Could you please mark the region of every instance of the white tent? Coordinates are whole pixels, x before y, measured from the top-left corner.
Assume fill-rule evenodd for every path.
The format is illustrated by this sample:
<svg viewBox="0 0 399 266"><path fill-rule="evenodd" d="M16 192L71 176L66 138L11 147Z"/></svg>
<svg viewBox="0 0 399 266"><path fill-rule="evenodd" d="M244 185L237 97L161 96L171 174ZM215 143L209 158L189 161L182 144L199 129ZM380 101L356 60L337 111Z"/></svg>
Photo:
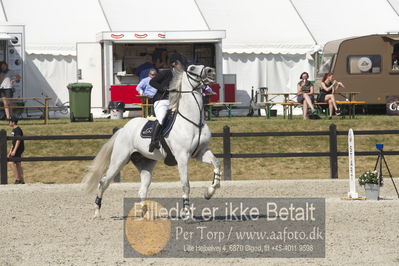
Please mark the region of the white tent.
<svg viewBox="0 0 399 266"><path fill-rule="evenodd" d="M300 73L307 71L310 75L310 79L315 79L314 62L312 55L322 47L326 42L340 38L378 33L384 33L390 30L399 28L399 17L394 8L399 8L399 0L372 0L368 1L356 0L338 0L333 2L325 0L221 0L217 1L207 0L196 0L211 29L226 29L226 38L223 43L224 63L224 73L237 74L237 84L239 100L243 101L250 96L250 88L268 87L269 92L295 92Z"/></svg>
<svg viewBox="0 0 399 266"><path fill-rule="evenodd" d="M103 8L105 16L110 26L110 31L162 31L203 30L209 30L194 1L178 0L140 2L128 0L100 0L101 4Z"/></svg>
<svg viewBox="0 0 399 266"><path fill-rule="evenodd" d="M25 25L25 37L26 43L25 82L24 97L31 97L35 96L39 97L47 96L52 97L55 102L64 102L68 101L68 92L66 86L69 83L76 81L76 42L85 41L95 41L95 34L100 31L109 29L97 0L87 0L83 1L73 0L66 1L54 0L42 0L38 1L20 0L2 0L3 8L3 19L9 23Z"/></svg>
<svg viewBox="0 0 399 266"><path fill-rule="evenodd" d="M207 0L196 0L206 19L211 29L226 29L227 38L223 41L224 73L237 75L237 100L248 104L252 88L267 87L274 92L285 92L293 90L300 74L304 71L308 71L313 79L313 59L310 55L314 53L318 48L310 33L306 28L290 2L286 0L269 1L259 0L249 0L245 1L235 0L221 0L217 1Z"/></svg>
<svg viewBox="0 0 399 266"><path fill-rule="evenodd" d="M26 60L25 65L25 96L36 96L47 95L63 102L68 101L67 84L76 81L76 42L95 42L96 34L103 31L145 31L166 30L171 31L188 30L226 30L226 38L223 42L223 73L237 75L237 100L248 104L251 88L268 87L270 92L295 91L295 85L301 72L308 71L314 80L314 63L312 54L328 41L348 37L398 30L399 20L399 0L338 0L334 1L320 0L214 0L155 0L148 2L121 0L36 0L1 0L0 23L20 24L25 25Z"/></svg>
<svg viewBox="0 0 399 266"><path fill-rule="evenodd" d="M388 0L388 2L392 7L395 11L398 16L399 16L399 0Z"/></svg>
<svg viewBox="0 0 399 266"><path fill-rule="evenodd" d="M328 41L350 37L374 34L382 34L388 31L399 31L399 17L390 3L395 4L399 7L399 0L370 0L366 1L362 0L334 0L333 2L325 0L292 0L298 11L319 44L323 45Z"/></svg>

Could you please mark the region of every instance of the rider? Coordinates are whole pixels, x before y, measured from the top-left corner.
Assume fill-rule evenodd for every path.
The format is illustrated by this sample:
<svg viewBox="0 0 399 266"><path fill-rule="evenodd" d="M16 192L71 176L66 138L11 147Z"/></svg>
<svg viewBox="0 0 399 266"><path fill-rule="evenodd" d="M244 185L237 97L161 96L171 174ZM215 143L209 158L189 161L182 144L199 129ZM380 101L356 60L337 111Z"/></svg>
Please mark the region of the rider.
<svg viewBox="0 0 399 266"><path fill-rule="evenodd" d="M154 97L154 108L156 119L154 123L150 146L149 147L149 152L153 152L155 148L160 149L159 140L162 129L162 127L169 105L169 93L168 88L171 81L173 77L172 69L181 63L185 71L187 67L187 61L185 57L180 54L176 53L171 56L169 61L170 69L163 70L155 77L149 82L151 86L157 89L157 92Z"/></svg>

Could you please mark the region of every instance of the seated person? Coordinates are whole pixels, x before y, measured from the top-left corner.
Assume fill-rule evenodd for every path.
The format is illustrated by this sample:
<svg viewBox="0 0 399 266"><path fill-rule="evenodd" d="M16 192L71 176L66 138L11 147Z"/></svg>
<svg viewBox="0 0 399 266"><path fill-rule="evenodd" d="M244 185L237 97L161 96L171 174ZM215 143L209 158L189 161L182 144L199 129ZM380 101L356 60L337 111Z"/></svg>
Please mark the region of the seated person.
<svg viewBox="0 0 399 266"><path fill-rule="evenodd" d="M136 89L140 95L147 95L149 100L148 99L148 103L153 104L153 98L157 91L157 89L153 87L149 84L150 80L156 76L158 74L157 73L156 69L150 69L147 77L141 80L139 84L137 85Z"/></svg>
<svg viewBox="0 0 399 266"><path fill-rule="evenodd" d="M326 73L323 77L321 84L320 93L318 98L318 102L326 102L328 103L329 111L329 119L332 119L332 115L334 110L336 115L340 115L341 113L338 107L337 107L335 98L334 94L339 87L345 88L344 87L344 85L340 82L337 81L333 79L333 73Z"/></svg>
<svg viewBox="0 0 399 266"><path fill-rule="evenodd" d="M314 88L310 81L308 80L309 76L307 72L303 72L300 76L300 80L297 85L297 100L298 102L303 104L303 119L307 121L308 115L307 117L308 108L310 108L313 114L315 111L313 104L314 100Z"/></svg>

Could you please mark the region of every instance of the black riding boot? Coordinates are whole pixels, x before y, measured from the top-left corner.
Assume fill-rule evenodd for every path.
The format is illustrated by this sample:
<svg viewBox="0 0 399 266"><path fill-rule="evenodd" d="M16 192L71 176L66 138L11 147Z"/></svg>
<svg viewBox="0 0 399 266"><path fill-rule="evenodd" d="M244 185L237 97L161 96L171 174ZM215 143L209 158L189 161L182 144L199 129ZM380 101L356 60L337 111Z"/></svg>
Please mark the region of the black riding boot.
<svg viewBox="0 0 399 266"><path fill-rule="evenodd" d="M149 146L149 152L153 152L155 148L156 149L159 149L160 147L159 143L160 135L160 134L162 130L162 125L159 124L158 120L154 121L153 130L151 138L151 142Z"/></svg>

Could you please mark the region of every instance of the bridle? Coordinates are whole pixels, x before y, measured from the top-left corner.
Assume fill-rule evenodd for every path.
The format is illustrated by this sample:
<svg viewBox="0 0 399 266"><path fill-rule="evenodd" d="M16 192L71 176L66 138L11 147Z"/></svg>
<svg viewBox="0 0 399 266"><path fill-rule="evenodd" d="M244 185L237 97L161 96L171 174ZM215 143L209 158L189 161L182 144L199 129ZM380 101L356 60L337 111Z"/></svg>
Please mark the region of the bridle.
<svg viewBox="0 0 399 266"><path fill-rule="evenodd" d="M203 67L201 70L200 74L197 74L191 71L190 70L186 71L188 78L190 84L193 90L194 90L210 84L215 81L209 77L211 76L205 75L205 78L203 78L204 74L204 70L207 68L204 66ZM193 86L193 85L191 82L192 80L198 82L199 80L199 84L197 86Z"/></svg>
<svg viewBox="0 0 399 266"><path fill-rule="evenodd" d="M198 128L199 128L199 132L197 145L192 155L194 158L194 155L197 151L200 141L201 132L204 125L204 116L203 118L204 110L204 106L200 105L196 97L195 92L201 96L201 89L205 86L215 81L208 75L203 75L206 68L204 65L199 74L193 72L189 70L186 71L188 81L192 89L191 91L171 90L170 93L174 92L175 93L191 93L196 103L200 113L200 121L197 123L193 121L181 113L179 109L179 100L176 108L178 114L184 119ZM194 85L192 81L194 81L199 84Z"/></svg>

